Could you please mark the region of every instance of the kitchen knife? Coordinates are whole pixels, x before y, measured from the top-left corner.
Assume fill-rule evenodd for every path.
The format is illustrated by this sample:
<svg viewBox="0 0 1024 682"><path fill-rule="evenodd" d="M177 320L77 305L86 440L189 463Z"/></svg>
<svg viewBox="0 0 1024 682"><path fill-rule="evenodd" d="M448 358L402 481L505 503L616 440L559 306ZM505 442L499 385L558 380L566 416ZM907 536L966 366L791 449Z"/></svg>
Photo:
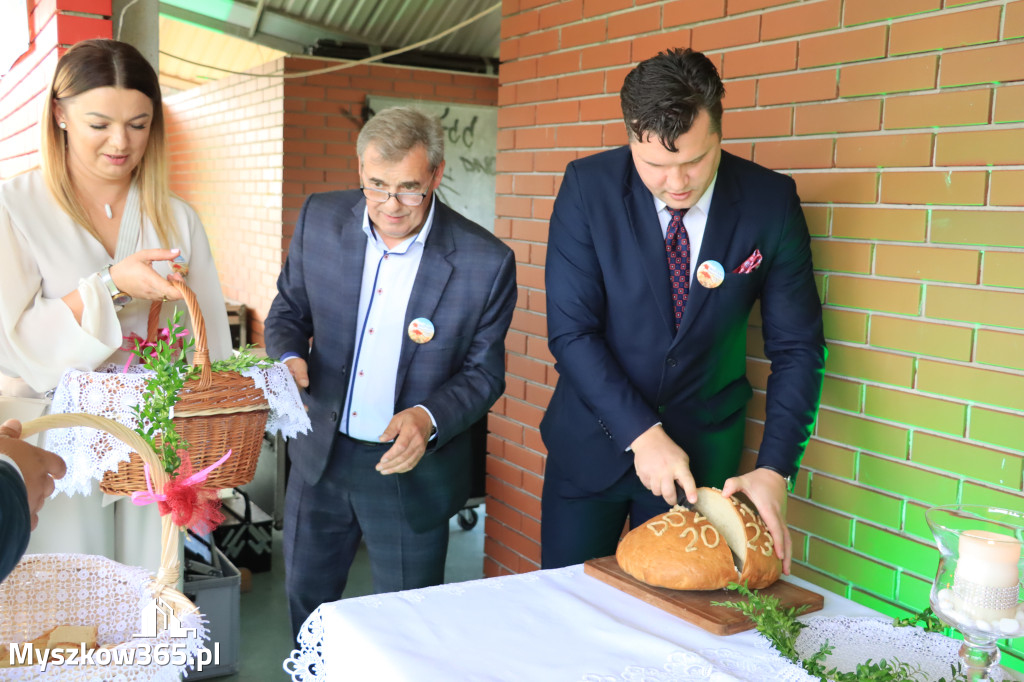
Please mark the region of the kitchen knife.
<svg viewBox="0 0 1024 682"><path fill-rule="evenodd" d="M688 500L682 487L678 481L674 481L677 498L677 505L687 510L691 511L694 509L692 504Z"/></svg>

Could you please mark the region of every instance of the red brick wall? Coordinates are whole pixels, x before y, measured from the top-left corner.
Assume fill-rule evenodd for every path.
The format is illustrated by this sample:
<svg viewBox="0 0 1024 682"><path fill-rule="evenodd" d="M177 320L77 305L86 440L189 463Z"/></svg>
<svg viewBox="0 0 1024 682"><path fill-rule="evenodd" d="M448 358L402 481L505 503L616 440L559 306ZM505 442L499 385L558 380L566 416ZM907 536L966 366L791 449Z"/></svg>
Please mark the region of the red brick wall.
<svg viewBox="0 0 1024 682"><path fill-rule="evenodd" d="M39 165L38 153L40 136L38 125L44 97L59 56L74 43L90 38L111 38L111 0L28 0L24 5L29 15L29 31L31 42L29 49L0 81L0 179L5 179Z"/></svg>
<svg viewBox="0 0 1024 682"><path fill-rule="evenodd" d="M234 75L177 94L165 99L173 190L192 205L200 215L211 243L225 297L243 302L262 319L273 297L281 258L281 198L284 106L284 84L282 79ZM251 70L258 76L282 69L283 58Z"/></svg>
<svg viewBox="0 0 1024 682"><path fill-rule="evenodd" d="M630 66L670 46L692 46L716 61L725 81L724 147L795 178L809 223L830 351L820 417L790 506L797 574L879 609L895 612L924 609L937 558L922 510L936 504L976 502L1021 508L1024 418L1024 276L1024 0L803 0L504 0L499 101L497 232L517 250L520 300L508 342L508 389L491 416L486 572L491 575L535 569L539 560L539 498L546 454L536 428L557 379L545 342L543 267L550 209L566 162L626 141L616 95ZM756 393L748 414L748 462L760 441L767 367L756 322L751 328L748 365Z"/></svg>
<svg viewBox="0 0 1024 682"><path fill-rule="evenodd" d="M173 132L171 143L175 190L197 209L210 236L226 297L243 301L250 309L250 331L253 342L262 342L262 322L276 293L276 280L303 201L309 193L357 187L355 141L360 125L362 108L368 94L495 106L497 102L497 78L415 68L369 65L303 78L260 78L233 76L175 95L166 101ZM278 71L294 74L338 64L332 61L287 57L254 70L263 73Z"/></svg>

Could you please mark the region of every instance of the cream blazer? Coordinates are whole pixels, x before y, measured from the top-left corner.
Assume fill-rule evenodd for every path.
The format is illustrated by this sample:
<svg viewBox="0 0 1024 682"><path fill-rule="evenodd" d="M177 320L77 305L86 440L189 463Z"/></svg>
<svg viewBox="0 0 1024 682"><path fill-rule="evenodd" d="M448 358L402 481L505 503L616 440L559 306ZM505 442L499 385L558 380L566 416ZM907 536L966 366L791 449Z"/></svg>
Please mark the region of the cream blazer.
<svg viewBox="0 0 1024 682"><path fill-rule="evenodd" d="M67 368L89 371L108 362L123 363L128 359L124 337L134 333L145 337L150 301L135 300L117 312L97 271L140 249L162 248L151 221L143 220L136 244L118 242L116 258L111 258L99 242L61 210L51 196L39 169L14 177L0 185L0 394L31 396L42 394L54 388ZM230 356L231 344L223 296L206 234L195 210L174 196L170 202L179 233L171 247L180 249L189 266L188 284L196 294L205 320L212 360ZM62 297L77 288L84 303L83 322L79 325ZM164 304L160 319L166 322L177 305L185 312L183 301ZM168 262L153 263L156 272L165 276L171 272ZM184 312L185 324L192 325Z"/></svg>

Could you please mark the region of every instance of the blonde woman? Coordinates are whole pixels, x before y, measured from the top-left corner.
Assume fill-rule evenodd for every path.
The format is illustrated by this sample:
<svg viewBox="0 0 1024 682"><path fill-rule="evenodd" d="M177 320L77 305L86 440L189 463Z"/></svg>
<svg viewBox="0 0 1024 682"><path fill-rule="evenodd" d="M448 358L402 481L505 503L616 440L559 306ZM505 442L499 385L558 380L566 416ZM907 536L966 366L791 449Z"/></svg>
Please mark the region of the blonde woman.
<svg viewBox="0 0 1024 682"><path fill-rule="evenodd" d="M111 40L89 40L74 45L59 61L42 111L42 166L0 185L0 393L11 405L18 398L45 400L66 369L92 370L109 362L123 363L127 358L125 338L134 333L145 337L151 300L166 300L161 318L167 319L180 295L167 280L174 276L169 262L178 257L188 264L187 284L196 292L206 321L212 359L230 356L230 339L222 293L206 235L195 210L170 193L161 94L156 72L134 46ZM85 498L60 496L45 508L44 532L34 534L29 551L87 552L150 568L157 566L159 531L154 508L132 509L125 502L100 508L98 493ZM146 531L139 530L138 520L145 520Z"/></svg>

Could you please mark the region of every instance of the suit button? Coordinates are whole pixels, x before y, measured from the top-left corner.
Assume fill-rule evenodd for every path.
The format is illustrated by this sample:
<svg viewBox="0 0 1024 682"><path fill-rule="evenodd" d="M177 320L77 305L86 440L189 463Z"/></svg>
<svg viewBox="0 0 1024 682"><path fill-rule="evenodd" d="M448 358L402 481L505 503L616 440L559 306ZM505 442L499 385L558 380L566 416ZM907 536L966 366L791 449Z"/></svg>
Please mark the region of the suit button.
<svg viewBox="0 0 1024 682"><path fill-rule="evenodd" d="M664 414L666 407L663 405L659 405L657 409L659 415Z"/></svg>
<svg viewBox="0 0 1024 682"><path fill-rule="evenodd" d="M678 361L674 358L668 358L666 362L666 364L670 367L675 367L678 365Z"/></svg>
<svg viewBox="0 0 1024 682"><path fill-rule="evenodd" d="M336 411L332 411L330 417L331 421L337 421L338 419L338 414Z"/></svg>

